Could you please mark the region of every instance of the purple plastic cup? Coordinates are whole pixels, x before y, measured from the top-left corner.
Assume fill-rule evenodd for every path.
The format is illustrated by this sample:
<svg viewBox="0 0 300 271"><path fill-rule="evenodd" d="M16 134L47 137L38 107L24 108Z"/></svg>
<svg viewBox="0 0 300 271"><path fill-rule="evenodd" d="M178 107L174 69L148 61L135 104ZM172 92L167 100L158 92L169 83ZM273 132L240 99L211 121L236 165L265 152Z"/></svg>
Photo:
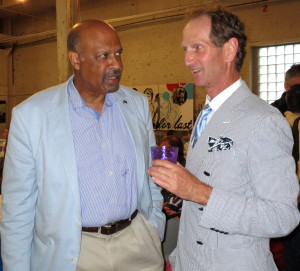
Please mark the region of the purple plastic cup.
<svg viewBox="0 0 300 271"><path fill-rule="evenodd" d="M176 164L178 155L178 147L159 146L152 146L151 149L151 154L152 160L167 160L171 162Z"/></svg>

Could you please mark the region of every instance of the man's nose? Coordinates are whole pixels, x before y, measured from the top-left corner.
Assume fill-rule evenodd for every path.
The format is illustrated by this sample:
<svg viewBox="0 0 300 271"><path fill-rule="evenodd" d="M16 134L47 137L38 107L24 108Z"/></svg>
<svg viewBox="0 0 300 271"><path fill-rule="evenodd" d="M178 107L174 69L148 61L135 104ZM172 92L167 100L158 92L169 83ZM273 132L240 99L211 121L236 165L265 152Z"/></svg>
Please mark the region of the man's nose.
<svg viewBox="0 0 300 271"><path fill-rule="evenodd" d="M193 65L194 61L194 53L191 51L187 50L185 53L185 55L184 62L187 67L189 67Z"/></svg>
<svg viewBox="0 0 300 271"><path fill-rule="evenodd" d="M110 61L110 66L114 68L115 69L122 69L123 65L121 57L118 55L112 55Z"/></svg>

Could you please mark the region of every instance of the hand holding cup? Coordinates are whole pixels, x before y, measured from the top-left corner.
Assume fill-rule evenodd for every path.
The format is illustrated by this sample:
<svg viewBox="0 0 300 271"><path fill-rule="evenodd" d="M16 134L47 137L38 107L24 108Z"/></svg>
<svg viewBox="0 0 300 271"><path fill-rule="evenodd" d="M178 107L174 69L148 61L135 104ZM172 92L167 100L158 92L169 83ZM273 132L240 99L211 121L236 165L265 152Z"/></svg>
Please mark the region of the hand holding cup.
<svg viewBox="0 0 300 271"><path fill-rule="evenodd" d="M151 154L152 160L167 160L175 164L176 164L178 156L178 147L162 146L152 146L151 149Z"/></svg>

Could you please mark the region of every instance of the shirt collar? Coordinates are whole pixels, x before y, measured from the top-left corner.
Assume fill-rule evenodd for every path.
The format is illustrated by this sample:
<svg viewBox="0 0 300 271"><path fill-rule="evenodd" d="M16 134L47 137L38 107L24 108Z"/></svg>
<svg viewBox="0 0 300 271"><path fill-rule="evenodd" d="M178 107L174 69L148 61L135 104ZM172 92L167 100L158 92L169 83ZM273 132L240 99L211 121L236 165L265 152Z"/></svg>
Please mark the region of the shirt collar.
<svg viewBox="0 0 300 271"><path fill-rule="evenodd" d="M231 95L242 85L243 81L241 78L235 82L224 90L211 100L210 99L210 98L207 94L206 99L206 103L209 103L209 106L213 109L211 110L216 111Z"/></svg>

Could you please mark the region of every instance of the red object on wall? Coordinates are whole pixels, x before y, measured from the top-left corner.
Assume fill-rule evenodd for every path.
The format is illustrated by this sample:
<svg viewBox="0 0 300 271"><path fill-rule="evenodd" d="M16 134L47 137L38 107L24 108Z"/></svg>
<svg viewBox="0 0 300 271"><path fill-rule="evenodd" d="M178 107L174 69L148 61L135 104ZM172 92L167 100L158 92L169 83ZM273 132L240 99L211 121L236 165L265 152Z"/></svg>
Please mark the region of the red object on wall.
<svg viewBox="0 0 300 271"><path fill-rule="evenodd" d="M268 6L266 5L264 5L262 9L263 14L264 13L268 12Z"/></svg>

